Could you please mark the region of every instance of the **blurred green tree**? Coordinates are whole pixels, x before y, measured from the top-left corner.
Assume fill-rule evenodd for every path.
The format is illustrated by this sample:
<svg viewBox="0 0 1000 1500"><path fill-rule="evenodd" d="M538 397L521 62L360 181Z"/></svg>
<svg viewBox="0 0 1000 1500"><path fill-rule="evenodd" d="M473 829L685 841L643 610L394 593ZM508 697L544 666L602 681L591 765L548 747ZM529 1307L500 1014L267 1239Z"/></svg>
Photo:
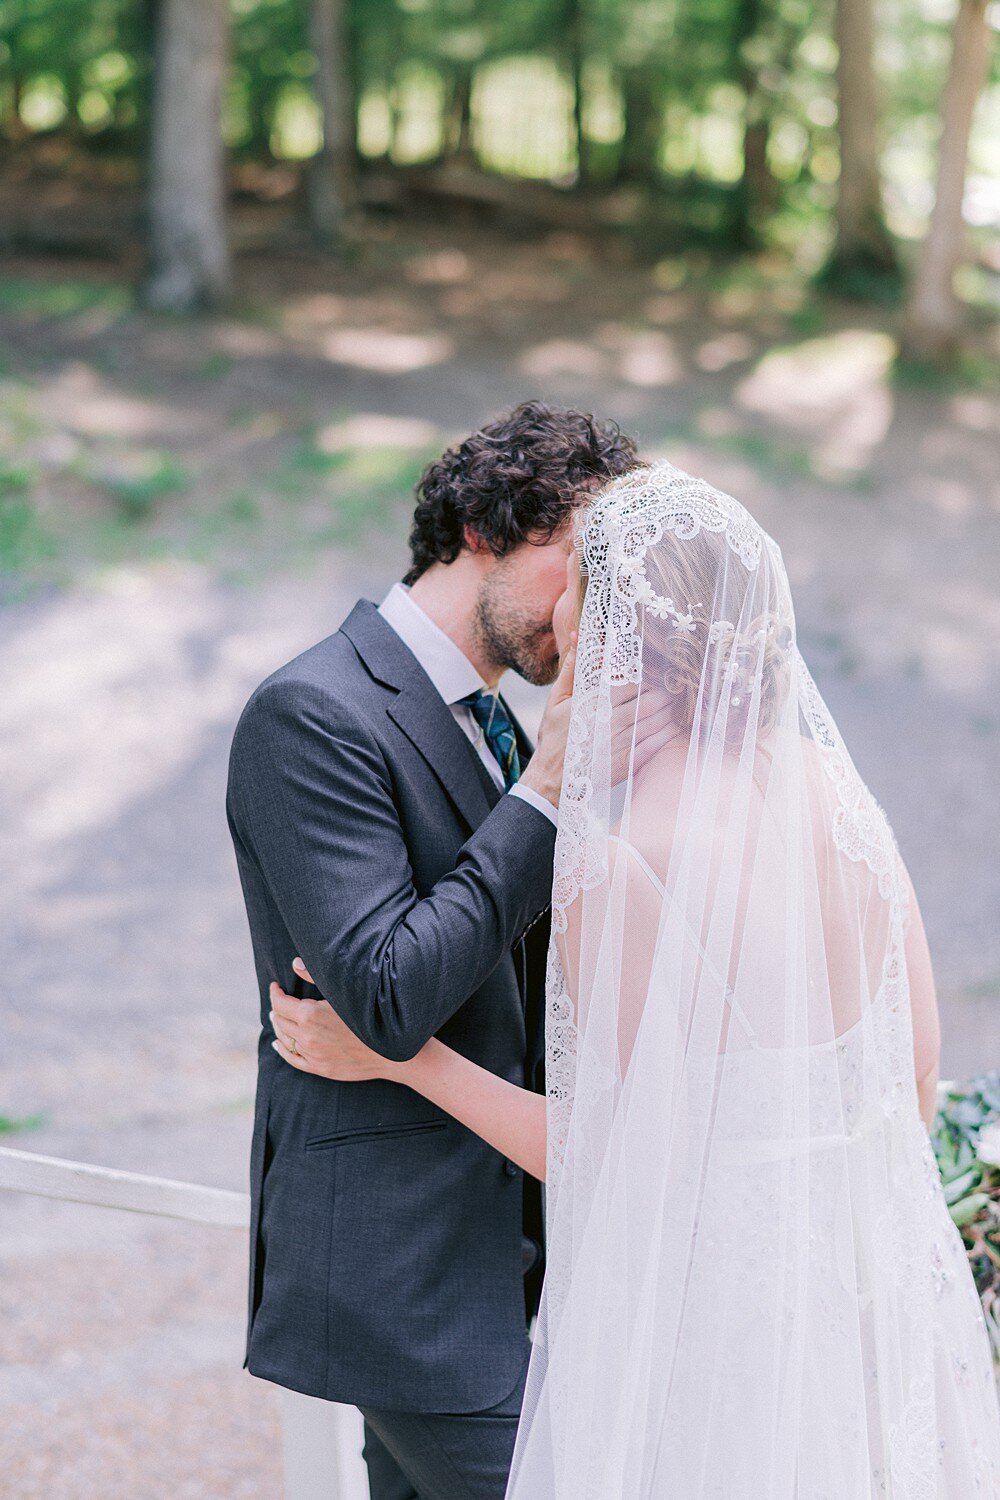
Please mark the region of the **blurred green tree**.
<svg viewBox="0 0 1000 1500"><path fill-rule="evenodd" d="M835 220L835 240L827 271L828 278L849 285L859 275L896 275L898 267L894 244L886 226L882 194L880 137L882 118L874 55L875 27L873 0L836 0L835 15L837 106L840 164Z"/></svg>
<svg viewBox="0 0 1000 1500"><path fill-rule="evenodd" d="M149 197L149 270L143 298L153 308L177 313L220 305L228 292L229 260L226 226L221 119L221 99L227 51L227 8L224 0L161 0L155 42L155 76L151 141Z"/></svg>
<svg viewBox="0 0 1000 1500"><path fill-rule="evenodd" d="M962 212L971 127L976 104L988 73L992 38L988 20L988 0L959 0L953 35L951 61L942 104L942 123L934 209L915 272L907 308L903 344L904 357L912 362L949 362L960 348L964 311L955 292L955 275L964 253L965 229Z"/></svg>
<svg viewBox="0 0 1000 1500"><path fill-rule="evenodd" d="M317 241L327 249L339 250L350 240L358 197L356 175L356 127L357 107L350 58L351 48L347 0L309 0L309 38L315 64L314 85L321 118L322 143L308 166L306 181L310 224Z"/></svg>
<svg viewBox="0 0 1000 1500"><path fill-rule="evenodd" d="M935 139L943 131L934 215L910 292L908 346L947 348L961 334L953 272L962 251L962 186L968 157L982 203L999 161L989 138L999 79L978 118L973 109L989 73L989 5L960 0L951 80L945 89L951 31L947 0L685 0L383 0L172 0L0 0L0 137L22 158L56 140L48 162L101 152L150 174L151 297L179 305L212 301L226 286L222 137L240 190L298 194L316 242L335 252L348 244L365 199L391 202L401 214L413 200L397 183L413 167L450 169L449 193L499 200L504 191L476 174L540 178L562 192L585 190L595 201L594 224L610 222L651 255L699 241L734 255L775 245L843 292L879 295L928 225ZM200 82L170 59L183 54L181 15L199 39L185 42Z"/></svg>

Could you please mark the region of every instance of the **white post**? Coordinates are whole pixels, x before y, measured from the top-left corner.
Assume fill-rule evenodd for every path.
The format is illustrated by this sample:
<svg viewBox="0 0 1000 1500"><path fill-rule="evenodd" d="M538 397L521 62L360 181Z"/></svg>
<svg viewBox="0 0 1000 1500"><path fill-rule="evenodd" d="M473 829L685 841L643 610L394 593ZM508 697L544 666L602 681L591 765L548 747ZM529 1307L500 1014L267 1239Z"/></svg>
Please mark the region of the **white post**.
<svg viewBox="0 0 1000 1500"><path fill-rule="evenodd" d="M40 1155L9 1148L0 1148L0 1189L142 1213L159 1215L226 1227L247 1227L250 1207L247 1194Z"/></svg>
<svg viewBox="0 0 1000 1500"><path fill-rule="evenodd" d="M38 1155L9 1148L0 1148L0 1189L135 1212L168 1216L215 1226L246 1228L249 1222L249 1198L245 1194ZM369 1500L366 1470L362 1456L363 1424L357 1409L278 1389L284 1457L285 1500Z"/></svg>
<svg viewBox="0 0 1000 1500"><path fill-rule="evenodd" d="M362 1456L363 1428L361 1415L355 1408L310 1397L282 1388L280 1398L285 1481L285 1500L369 1500L367 1473Z"/></svg>

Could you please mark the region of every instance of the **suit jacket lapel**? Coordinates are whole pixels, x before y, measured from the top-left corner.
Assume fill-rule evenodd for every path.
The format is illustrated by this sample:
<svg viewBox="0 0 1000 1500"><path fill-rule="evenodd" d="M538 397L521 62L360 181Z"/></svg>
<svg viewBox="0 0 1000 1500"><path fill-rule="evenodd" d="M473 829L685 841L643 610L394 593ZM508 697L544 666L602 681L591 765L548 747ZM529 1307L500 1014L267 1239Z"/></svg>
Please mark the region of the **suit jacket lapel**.
<svg viewBox="0 0 1000 1500"><path fill-rule="evenodd" d="M480 777L475 750L460 728L450 710L418 666L424 681L403 688L386 711L428 763L471 828L476 828L492 808L484 784Z"/></svg>
<svg viewBox="0 0 1000 1500"><path fill-rule="evenodd" d="M484 789L490 808L494 807L504 793L491 776L475 746L463 735L472 753L473 763L480 781Z"/></svg>
<svg viewBox="0 0 1000 1500"><path fill-rule="evenodd" d="M512 711L509 704L501 694L501 700L511 720L514 729L516 740L521 771L523 772L534 751L534 745L527 735L519 721Z"/></svg>
<svg viewBox="0 0 1000 1500"><path fill-rule="evenodd" d="M484 784L489 779L468 739L414 655L368 600L360 600L341 628L375 677L398 692L386 711L419 752L442 785L470 830L479 826L494 804Z"/></svg>

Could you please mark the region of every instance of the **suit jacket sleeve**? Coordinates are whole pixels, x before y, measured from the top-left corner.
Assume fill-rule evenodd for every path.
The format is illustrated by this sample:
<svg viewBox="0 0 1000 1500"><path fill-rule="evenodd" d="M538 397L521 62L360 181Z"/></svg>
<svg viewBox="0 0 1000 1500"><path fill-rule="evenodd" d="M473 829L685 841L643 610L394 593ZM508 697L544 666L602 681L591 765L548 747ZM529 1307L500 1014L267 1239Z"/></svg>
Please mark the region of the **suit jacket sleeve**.
<svg viewBox="0 0 1000 1500"><path fill-rule="evenodd" d="M383 753L371 733L316 685L278 679L265 683L251 699L238 725L231 755L227 808L232 832L256 862L296 948L320 990L355 1033L379 1054L396 1061L410 1058L476 990L525 929L550 903L555 830L548 820L524 800L504 796L462 848L456 865L421 900L416 892Z"/></svg>

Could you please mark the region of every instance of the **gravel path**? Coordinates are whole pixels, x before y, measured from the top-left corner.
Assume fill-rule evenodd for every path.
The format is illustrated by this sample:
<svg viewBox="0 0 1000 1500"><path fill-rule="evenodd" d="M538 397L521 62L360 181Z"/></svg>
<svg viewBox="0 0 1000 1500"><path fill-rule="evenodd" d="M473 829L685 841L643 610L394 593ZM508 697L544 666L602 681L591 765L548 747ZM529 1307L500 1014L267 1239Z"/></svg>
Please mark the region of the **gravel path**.
<svg viewBox="0 0 1000 1500"><path fill-rule="evenodd" d="M217 1185L244 1189L253 1091L256 992L244 915L223 809L228 740L241 704L257 681L281 661L336 626L364 579L355 568L327 568L288 611L286 582L259 593L226 592L196 567L114 575L99 587L6 612L2 647L3 839L0 880L8 897L2 952L4 1027L0 1098L9 1117L44 1116L43 1126L7 1139L25 1149ZM278 1497L282 1491L274 1393L242 1372L245 1250L243 1234L10 1195L0 1201L0 1466L9 1500L175 1500L179 1497ZM387 577L383 567L369 590L378 593Z"/></svg>
<svg viewBox="0 0 1000 1500"><path fill-rule="evenodd" d="M60 592L0 611L0 876L7 914L0 939L3 1020L0 1109L7 1117L43 1116L40 1126L7 1139L22 1148L242 1189L251 1116L256 999L245 920L222 808L229 735L245 696L273 667L336 627L359 592L377 598L402 565L397 533L357 554L323 550L308 569L287 567L244 587L223 583L210 564L176 561L110 567ZM804 476L778 485L748 459L692 437L663 439L667 344L653 340L624 350L610 329L588 345L539 333L531 354L485 345L478 364L394 385L398 409L418 405L440 431L460 430L530 388L620 415L653 446L745 499L782 544L797 597L802 646L866 777L890 814L922 899L942 989L945 1073L962 1075L1000 1064L1000 764L1000 491L995 400L969 408L918 400L885 419L875 376L866 399L760 370L742 394L745 408L763 404L776 431L793 431L831 449L879 421L878 456L865 492ZM0 1471L9 1500L279 1499L280 1469L273 1393L242 1372L243 1235L12 1196L0 1204ZM272 391L287 372L288 353L258 358L256 379ZM346 399L374 404L391 383L385 376L351 387ZM531 722L539 695L515 685L511 695Z"/></svg>

